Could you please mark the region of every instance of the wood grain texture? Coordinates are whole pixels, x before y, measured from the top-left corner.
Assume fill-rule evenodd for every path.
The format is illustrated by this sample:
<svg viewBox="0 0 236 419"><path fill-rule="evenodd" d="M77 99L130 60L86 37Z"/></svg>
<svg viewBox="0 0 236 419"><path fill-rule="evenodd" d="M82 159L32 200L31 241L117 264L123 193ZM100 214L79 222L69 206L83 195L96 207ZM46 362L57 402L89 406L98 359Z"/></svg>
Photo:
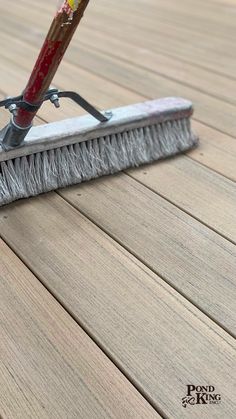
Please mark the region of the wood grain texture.
<svg viewBox="0 0 236 419"><path fill-rule="evenodd" d="M235 139L220 132L216 130L206 126L196 121L193 121L192 124L194 130L199 136L201 140L198 148L188 153L188 156L217 172L230 179L236 182L236 143Z"/></svg>
<svg viewBox="0 0 236 419"><path fill-rule="evenodd" d="M115 85L122 86L123 92L127 89L151 99L164 96L183 96L193 101L195 105L196 117L200 121L231 135L236 135L234 114L235 114L235 106L216 97L210 96L208 94L190 86L178 82L170 78L123 61L117 58L94 51L86 54L87 60L83 62L84 70L77 70L76 81L81 71L85 75L86 72L93 72L97 75L90 76L90 86L85 86L85 80L80 89L83 95L85 87L87 87L86 92L90 91L91 81L93 80L95 90L99 82L96 78L101 78L105 79L101 86L103 91L103 96L97 95L97 100L101 102L98 106L106 108L106 104L109 103L109 94L111 102L116 96L116 90ZM78 63L79 50L72 46L68 55L68 61L76 66ZM66 73L67 84L72 83L75 88L75 82L72 77L68 78L68 69ZM113 83L112 96L110 93L111 83ZM106 102L102 101L103 97L106 92ZM54 81L58 83L59 72ZM61 70L66 66L68 65L63 63ZM92 100L88 94L87 92L88 99ZM115 106L112 102L109 106ZM125 103L120 100L121 105ZM221 112L224 107L224 113Z"/></svg>
<svg viewBox="0 0 236 419"><path fill-rule="evenodd" d="M129 177L120 175L63 191L64 196L127 249L122 248L57 196L53 194L13 205L0 211L0 232L14 249L97 340L107 353L158 408L162 409L169 418L201 417L209 419L235 417L235 345L232 338L173 289L177 289L231 333L235 335L235 287L236 255L234 246ZM180 187L177 197L174 185L167 193L183 208L229 237L234 237L233 193L228 181L212 182L208 170L193 162L190 158L235 181L236 177L235 106L235 5L233 0L150 0L127 0L120 5L116 0L93 1L54 83L62 89L72 88L79 91L98 107L107 108L138 102L144 99L176 94L192 99L196 105L194 127L202 139L200 147L169 169L163 165L158 166L159 176L156 183L161 187L162 168L165 183L188 177L188 197ZM45 299L45 291L4 245L0 278L7 260L7 276L4 269L3 294L4 309L0 315L4 321L5 341L4 357L17 372L12 378L12 368L0 376L0 394L8 394L4 400L6 409L19 409L18 400L25 411L17 417L65 417L77 408L77 400L89 417L149 417L153 412L108 360L50 296ZM55 8L55 3L42 0L32 7L32 0L21 0L9 11L9 5L1 1L0 51L0 91L7 94L19 93L24 85ZM222 395L222 405L185 411L180 401L186 393L186 382L200 384L213 384ZM48 103L41 109L40 117L48 122L80 114L81 110L69 102L63 101L61 110L57 111ZM145 264L160 274L171 286L148 269ZM22 352L16 351L16 341L21 343ZM194 192L194 205L189 197L190 189ZM129 252L133 253L145 263L139 263ZM0 122L5 123L6 114L1 113ZM206 187L211 201L208 209ZM41 399L47 408L41 412ZM225 216L221 211L225 199ZM19 381L24 394L18 391ZM196 176L192 179L192 167ZM46 389L45 376L49 385Z"/></svg>
<svg viewBox="0 0 236 419"><path fill-rule="evenodd" d="M5 419L48 418L119 418L123 417L132 418L158 418L159 416L83 331L23 264L4 243L0 240L0 288L1 292L0 329L1 334L0 347L0 416Z"/></svg>
<svg viewBox="0 0 236 419"><path fill-rule="evenodd" d="M165 1L157 1L153 8L150 1L147 8L143 4L134 8L131 1L127 2L124 7L115 10L115 6L110 7L110 2L106 0L99 3L99 8L94 9L94 19L91 25L96 29L106 33L107 35L114 34L124 41L128 40L137 45L141 48L145 46L154 51L161 51L166 54L189 61L198 66L208 68L213 72L219 72L236 78L233 69L235 61L230 49L226 49L228 45L233 47L232 42L235 35L235 26L232 19L233 15L232 11L227 13L226 9L216 14L214 6L207 12L205 4L210 2L201 2L201 7L197 4L186 2L184 7L180 8L174 0L170 1L167 7ZM224 60L219 67L218 57L224 53ZM113 15L113 26L109 25L109 16ZM118 31L121 26L125 29L118 36ZM194 32L193 27L198 21L198 27ZM230 34L226 41L225 33ZM137 30L129 31L134 26Z"/></svg>
<svg viewBox="0 0 236 419"><path fill-rule="evenodd" d="M94 3L90 5L89 11L90 15L90 29L94 29L99 28L99 30L112 33L111 25L109 25L111 18L115 29L119 29L122 24L123 32L119 37L124 40L123 36L127 34L132 24L137 30L130 34L125 40L131 40L138 36L145 41L151 33L157 37L164 36L164 42L168 42L178 48L180 42L185 42L185 48L182 52L185 56L187 51L191 58L191 46L197 60L199 54L211 62L219 52L224 52L225 42L230 42L230 36L225 35L225 33L232 36L235 32L232 18L229 14L226 24L225 17L222 18L222 11L213 12L217 9L213 7L209 10L208 4L202 2L200 9L193 1L190 7L189 1L185 3L185 7L178 7L173 0L166 7L166 2L159 1L154 4L149 0L147 8L142 4L136 4L134 8L132 1L127 1L121 8L117 8L116 3L102 0L98 4ZM53 5L43 3L27 17L35 18L36 13L40 14L52 13ZM18 17L22 16L24 10L30 6L30 0L25 1L21 1L18 7L14 9ZM149 42L150 47L160 47L161 42L154 43L152 37ZM175 35L173 39L169 36L172 30ZM188 20L193 20L192 26L188 25ZM211 48L213 41L215 44L215 49ZM159 17L158 25L156 25L157 16ZM217 33L216 24L220 25ZM226 57L230 55L226 49ZM194 29L196 23L199 25ZM201 31L201 23L203 27Z"/></svg>
<svg viewBox="0 0 236 419"><path fill-rule="evenodd" d="M103 179L60 191L60 194L101 227L130 251L159 274L217 321L236 335L235 309L236 287L235 279L236 259L236 250L235 246L195 220L128 176L122 174Z"/></svg>
<svg viewBox="0 0 236 419"><path fill-rule="evenodd" d="M87 63L90 59L90 64L85 68L92 68L96 66L96 73L101 75L103 73L110 80L116 83L148 98L152 98L168 96L177 96L184 97L191 100L195 106L195 118L199 121L230 135L236 136L236 127L234 118L236 107L230 103L212 96L187 84L180 83L175 80L146 69L107 55L94 51L91 55L87 54ZM70 54L70 61L75 60L76 55Z"/></svg>
<svg viewBox="0 0 236 419"><path fill-rule="evenodd" d="M146 48L142 49L137 45L131 45L127 42L125 43L117 37L109 37L109 44L106 40L106 36L102 32L92 31L85 24L83 30L78 32L78 42L71 45L66 61L61 68L56 80L57 85L64 89L73 88L76 84L79 91L78 79L83 80L84 89L83 93L86 97L92 89L94 93L90 98L96 106L110 107L128 103L132 103L145 100L148 95L135 93L128 88L124 89L116 85L117 96L114 102L114 94L108 98L106 85L102 84L102 89L96 90L101 81L93 77L92 73L96 73L101 77L108 77L118 83L122 82L121 72L116 70L111 56L107 62L106 55L111 53L127 61L127 57L134 64L169 77L175 76L176 80L183 81L202 90L204 82L205 91L222 98L227 96L227 100L233 98L232 91L232 81L225 77L216 75L209 72L201 74L201 70L180 60L175 60L168 56L157 54ZM43 31L38 28L32 32L29 45L28 34L24 29L26 24L20 19L14 27L14 31L21 24L14 38L11 33L2 33L0 44L2 55L0 73L6 80L6 85L11 85L12 90L18 92L25 81L29 70L36 56L37 50L41 43ZM192 153L191 157L201 162L207 166L234 180L236 179L236 144L233 138L194 120L194 128L201 138L201 147ZM68 101L62 101L62 107L60 111L56 110L49 104L45 104L40 113L43 118L52 121L71 116L81 114L80 108ZM85 40L90 47L94 45L105 54L98 53L84 45ZM15 65L20 66L19 74L15 77ZM43 18L40 22L40 28L47 27ZM137 78L135 88L140 89L140 83ZM41 6L45 13L45 3ZM127 80L132 78L126 73ZM79 70L82 66L86 71ZM17 84L18 77L22 78ZM75 63L68 65L68 61ZM8 48L4 48L7 42ZM122 62L118 65L122 68ZM195 82L191 78L195 76ZM15 83L10 83L11 79ZM146 93L142 88L143 93Z"/></svg>
<svg viewBox="0 0 236 419"><path fill-rule="evenodd" d="M214 91L214 84L222 88L219 96L225 98L225 93L229 98L229 103L234 95L235 83L230 83L223 78L212 81L210 75L206 76L202 75L204 82L211 86L210 89L212 96L208 95L209 89L203 88L201 82L201 76L200 74L196 83L197 72L195 75L195 82L188 82L185 74L182 75L182 79L175 80L178 73L178 66L174 66L175 79L168 69L173 67L169 63L165 63L159 75L155 68L153 61L149 66L152 71L142 68L135 63L129 63L109 55L109 46L105 51L105 55L95 51L89 51L86 46L85 53L81 53L81 64L86 71L94 73L105 79L120 85L124 88L132 90L137 94L141 94L147 97L152 98L163 96L184 96L190 99L195 103L196 111L196 116L200 121L218 129L231 135L235 135L235 106L216 97L218 88ZM112 14L113 26L109 25L111 18L109 14L109 8L107 5L102 8L106 11L107 16L104 22L101 16L92 23L93 27L99 31L103 28L112 28L113 32L112 36L120 39L124 44L129 37L126 32L130 27L123 24L121 32L120 29L123 19L116 24L117 13L114 18L114 9ZM134 44L144 48L151 43L158 44L163 44L168 51L167 40L177 38L165 36L165 43L161 42L158 43L158 34L151 36L144 27L144 37L142 33L139 39L134 41ZM67 60L77 66L80 53L75 40L67 56ZM38 34L34 32L32 26L36 18L34 15L37 11L31 13L32 16L27 18L32 28L31 42L39 45L40 41ZM18 17L18 25L24 26L22 19L25 13L25 9L21 4L15 11ZM16 36L28 41L28 34L15 26ZM204 50L202 45L200 45L195 53L200 59L202 50L206 59L208 56ZM178 48L181 51L184 41L186 45L186 36L181 39ZM140 31L136 27L134 21L132 23L136 29L131 33L138 34ZM78 32L78 41L83 35L82 30ZM96 36L92 42L99 48L100 43L96 43ZM219 60L219 52L216 52L217 64ZM99 12L100 8L95 8L95 14ZM106 91L105 81L103 84L103 91ZM225 51L228 44L226 43L222 51ZM90 17L94 7L90 7ZM122 17L126 16L125 12L118 11L122 13ZM87 27L89 28L89 23L86 18ZM97 84L94 79L94 89ZM115 89L112 96L115 97ZM45 13L41 12L42 18ZM209 47L212 49L212 42ZM233 66L235 69L235 60ZM69 79L67 71L67 80ZM192 48L192 44L188 46ZM81 71L77 68L77 72ZM84 36L85 40L88 38ZM108 91L110 93L109 86Z"/></svg>
<svg viewBox="0 0 236 419"><path fill-rule="evenodd" d="M205 92L212 96L222 99L229 103L236 104L236 101L232 94L232 88L234 91L234 84L230 78L213 72L207 69L199 67L190 63L186 63L174 57L164 54L164 52L152 51L146 48L141 48L136 44L125 43L121 41L116 37L112 37L108 45L106 41L108 35L96 30L96 45L94 45L94 36L89 29L83 30L83 41L80 46L74 46L74 51L77 47L80 55L81 66L85 67L94 51L97 44L96 50L109 55L129 62L139 67L145 68L147 71L151 71L172 79L184 84ZM69 55L72 56L72 50ZM71 60L69 56L67 60Z"/></svg>
<svg viewBox="0 0 236 419"><path fill-rule="evenodd" d="M195 162L186 157L181 156L172 159L128 171L132 177L153 190L210 227L236 244L236 187L235 183Z"/></svg>
<svg viewBox="0 0 236 419"><path fill-rule="evenodd" d="M62 90L77 90L83 96L100 108L105 108L109 106L113 107L141 101L140 95L131 92L128 96L125 89L88 72L71 65L65 62L61 66L59 72L54 81L54 86ZM0 47L3 52L0 64L0 75L5 81L7 88L6 94L17 95L24 88L32 63L32 57L35 57L37 49L19 41L17 39L11 44L11 48L5 50L4 45L10 41L4 34L0 40ZM43 105L39 112L39 116L48 122L80 115L85 113L79 106L68 100L61 99L61 109L55 109L51 103L47 103ZM114 92L111 98L110 91ZM78 82L81 79L83 83Z"/></svg>
<svg viewBox="0 0 236 419"><path fill-rule="evenodd" d="M90 332L106 351L156 406L162 409L169 418L189 418L189 412L182 407L181 401L186 392L186 383L213 383L225 399L221 406L200 406L199 410L193 409L190 417L199 418L199 411L202 418L235 418L236 409L234 397L236 348L234 339L225 332L136 259L102 232L57 195L49 195L10 206L0 212L1 233L30 267L59 299ZM67 334L59 333L61 339L67 339ZM129 225L129 232L134 231L134 225ZM157 261L159 254L154 251ZM214 299L213 289L211 304ZM76 340L73 335L70 340ZM132 216L126 215L128 220ZM67 357L71 358L70 351ZM180 269L176 264L175 269ZM23 326L19 325L18 330Z"/></svg>

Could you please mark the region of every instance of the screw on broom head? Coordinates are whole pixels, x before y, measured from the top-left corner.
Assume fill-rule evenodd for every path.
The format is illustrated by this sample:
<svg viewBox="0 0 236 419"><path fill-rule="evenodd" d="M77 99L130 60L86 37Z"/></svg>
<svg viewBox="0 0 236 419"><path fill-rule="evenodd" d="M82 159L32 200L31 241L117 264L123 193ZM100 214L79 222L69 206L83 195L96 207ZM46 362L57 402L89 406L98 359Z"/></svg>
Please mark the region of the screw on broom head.
<svg viewBox="0 0 236 419"><path fill-rule="evenodd" d="M50 88L46 93L41 101L34 104L30 104L24 100L23 95L15 97L10 97L0 102L0 108L4 107L10 111L13 116L11 120L0 132L0 146L6 151L19 147L24 143L25 138L32 127L32 123L29 127L21 127L15 123L15 119L18 115L18 111L21 110L31 113L35 113L42 105L45 101L50 100L56 108L60 108L59 98L69 98L79 105L96 119L101 122L107 122L113 116L111 112L105 112L104 115L79 94L73 91L60 91L54 88Z"/></svg>
<svg viewBox="0 0 236 419"><path fill-rule="evenodd" d="M32 128L25 140L24 146L7 151L0 148L0 206L18 199L36 195L63 187L117 172L125 169L168 157L187 150L197 145L198 140L191 130L190 118L193 111L191 102L178 98L165 98L112 110L113 116L108 122L99 123L89 116L80 117Z"/></svg>

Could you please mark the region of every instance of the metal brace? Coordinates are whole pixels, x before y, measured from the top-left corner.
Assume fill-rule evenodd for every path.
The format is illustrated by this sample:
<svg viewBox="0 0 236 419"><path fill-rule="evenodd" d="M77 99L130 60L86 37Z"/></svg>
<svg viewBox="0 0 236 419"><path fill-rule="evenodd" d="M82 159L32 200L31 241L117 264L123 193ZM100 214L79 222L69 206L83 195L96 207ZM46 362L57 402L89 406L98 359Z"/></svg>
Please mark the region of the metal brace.
<svg viewBox="0 0 236 419"><path fill-rule="evenodd" d="M15 116L17 115L17 111L19 108L27 110L29 112L37 112L44 102L49 100L53 103L56 108L60 108L59 98L68 98L72 100L80 106L100 122L106 122L110 120L112 116L112 112L107 111L103 114L96 109L95 107L85 100L82 96L75 92L71 91L60 91L54 88L48 90L48 91L41 102L37 104L29 104L24 100L22 95L15 97L10 97L0 102L0 107L4 107L7 109Z"/></svg>
<svg viewBox="0 0 236 419"><path fill-rule="evenodd" d="M35 114L45 101L49 100L53 103L56 108L60 107L59 99L64 97L65 98L69 98L75 102L99 121L104 123L109 121L113 116L112 112L107 111L103 114L100 112L82 97L79 94L72 91L60 91L57 89L49 89L41 102L36 104L30 104L25 101L23 95L15 97L10 97L0 102L0 107L4 107L10 111L13 115L13 117L9 123L0 131L0 146L6 151L13 149L22 145L26 136L31 128L31 126L24 128L22 128L15 124L14 119L19 109L24 109Z"/></svg>

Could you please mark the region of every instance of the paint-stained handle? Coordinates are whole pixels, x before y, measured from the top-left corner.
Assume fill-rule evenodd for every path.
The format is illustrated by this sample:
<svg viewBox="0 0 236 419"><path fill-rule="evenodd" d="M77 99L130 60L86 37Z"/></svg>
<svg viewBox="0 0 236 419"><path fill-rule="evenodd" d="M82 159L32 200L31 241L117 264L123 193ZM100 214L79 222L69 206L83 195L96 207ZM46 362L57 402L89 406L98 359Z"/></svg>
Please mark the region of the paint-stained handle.
<svg viewBox="0 0 236 419"><path fill-rule="evenodd" d="M90 0L64 0L60 5L54 18L33 70L27 85L24 91L24 100L30 104L40 104L45 94L49 88L56 72L76 29L80 22L84 12ZM30 112L23 109L19 109L17 116L14 117L14 123L21 128L26 128L30 126L37 112Z"/></svg>

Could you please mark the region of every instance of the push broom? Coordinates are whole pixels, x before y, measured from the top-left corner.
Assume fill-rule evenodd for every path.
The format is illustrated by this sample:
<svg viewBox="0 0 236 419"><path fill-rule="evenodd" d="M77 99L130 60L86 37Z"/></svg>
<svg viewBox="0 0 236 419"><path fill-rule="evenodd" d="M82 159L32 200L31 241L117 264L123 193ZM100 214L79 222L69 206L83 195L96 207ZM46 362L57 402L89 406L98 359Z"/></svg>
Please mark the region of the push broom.
<svg viewBox="0 0 236 419"><path fill-rule="evenodd" d="M77 93L49 88L59 65L90 0L64 0L57 11L26 87L22 95L4 100L0 104L10 111L12 115L9 124L0 131L0 206L18 199L33 196L56 189L120 171L124 169L165 158L190 149L197 144L197 137L192 133L190 120L193 110L191 102L180 98L165 98L116 109L109 112L100 112ZM44 101L50 100L56 107L60 106L59 99L66 96L84 108L90 115L70 119L36 127L32 127L33 120Z"/></svg>

